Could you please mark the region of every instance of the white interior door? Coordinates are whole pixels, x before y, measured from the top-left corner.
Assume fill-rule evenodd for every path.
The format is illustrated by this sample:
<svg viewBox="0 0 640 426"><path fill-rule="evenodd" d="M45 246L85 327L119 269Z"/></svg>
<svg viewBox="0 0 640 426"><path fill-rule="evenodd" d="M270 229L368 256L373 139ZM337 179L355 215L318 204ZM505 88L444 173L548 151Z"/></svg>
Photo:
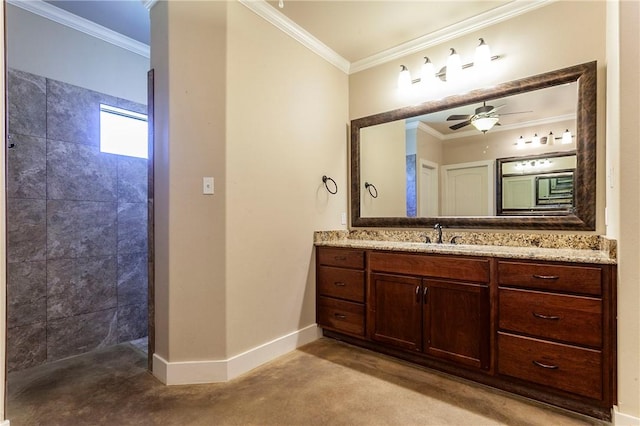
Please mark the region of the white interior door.
<svg viewBox="0 0 640 426"><path fill-rule="evenodd" d="M443 216L489 216L495 214L494 197L494 161L485 161L483 162L463 163L452 165L443 166Z"/></svg>
<svg viewBox="0 0 640 426"><path fill-rule="evenodd" d="M439 172L437 164L421 158L419 162L420 172L419 176L418 193L419 206L418 215L420 217L434 217L439 216Z"/></svg>
<svg viewBox="0 0 640 426"><path fill-rule="evenodd" d="M503 202L502 209L529 209L535 206L535 201L534 176L512 176L503 179Z"/></svg>

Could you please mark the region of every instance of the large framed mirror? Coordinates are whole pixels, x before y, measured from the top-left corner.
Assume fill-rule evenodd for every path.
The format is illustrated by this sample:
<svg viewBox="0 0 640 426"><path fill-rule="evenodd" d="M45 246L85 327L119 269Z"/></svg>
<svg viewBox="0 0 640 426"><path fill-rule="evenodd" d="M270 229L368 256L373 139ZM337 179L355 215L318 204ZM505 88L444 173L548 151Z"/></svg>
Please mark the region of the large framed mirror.
<svg viewBox="0 0 640 426"><path fill-rule="evenodd" d="M351 222L353 227L429 227L436 223L456 228L595 230L596 190L596 62L594 61L422 104L357 119L351 122ZM521 172L504 172L519 163L521 167L549 167L551 163L565 164L554 171L536 173L527 169L527 195L522 195L517 189L526 185L513 177ZM512 202L531 199L531 207Z"/></svg>

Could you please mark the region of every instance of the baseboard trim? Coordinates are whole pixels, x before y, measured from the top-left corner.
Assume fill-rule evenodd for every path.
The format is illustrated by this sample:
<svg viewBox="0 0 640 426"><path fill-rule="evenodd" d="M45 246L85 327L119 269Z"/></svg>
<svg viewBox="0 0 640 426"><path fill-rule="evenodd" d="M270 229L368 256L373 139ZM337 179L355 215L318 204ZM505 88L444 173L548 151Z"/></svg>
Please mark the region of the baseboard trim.
<svg viewBox="0 0 640 426"><path fill-rule="evenodd" d="M640 426L640 418L630 415L619 412L617 406L614 406L613 415L613 425L618 426Z"/></svg>
<svg viewBox="0 0 640 426"><path fill-rule="evenodd" d="M155 353L153 357L153 373L159 380L168 385L177 385L211 383L228 381L259 366L321 337L321 330L314 324L283 336L225 360L170 362Z"/></svg>
<svg viewBox="0 0 640 426"><path fill-rule="evenodd" d="M8 420L4 420L0 422L0 426L10 426L10 421Z"/></svg>

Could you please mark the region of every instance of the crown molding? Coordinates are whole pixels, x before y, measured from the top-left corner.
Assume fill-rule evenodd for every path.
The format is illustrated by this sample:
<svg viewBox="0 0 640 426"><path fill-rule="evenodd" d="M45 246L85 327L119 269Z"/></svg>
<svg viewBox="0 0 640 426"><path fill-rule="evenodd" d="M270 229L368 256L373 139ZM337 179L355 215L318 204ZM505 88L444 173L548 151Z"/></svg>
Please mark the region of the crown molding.
<svg viewBox="0 0 640 426"><path fill-rule="evenodd" d="M144 57L150 58L150 46L116 32L86 19L70 13L41 0L6 0L7 3L55 22L99 39Z"/></svg>
<svg viewBox="0 0 640 426"><path fill-rule="evenodd" d="M294 22L271 6L264 0L237 0L243 5L312 51L345 73L349 73L350 62L338 54Z"/></svg>
<svg viewBox="0 0 640 426"><path fill-rule="evenodd" d="M143 4L147 10L151 10L159 0L141 0Z"/></svg>
<svg viewBox="0 0 640 426"><path fill-rule="evenodd" d="M381 52L351 63L349 74L359 72L426 49L484 28L544 6L557 0L535 0L528 2L524 2L516 0L450 26Z"/></svg>

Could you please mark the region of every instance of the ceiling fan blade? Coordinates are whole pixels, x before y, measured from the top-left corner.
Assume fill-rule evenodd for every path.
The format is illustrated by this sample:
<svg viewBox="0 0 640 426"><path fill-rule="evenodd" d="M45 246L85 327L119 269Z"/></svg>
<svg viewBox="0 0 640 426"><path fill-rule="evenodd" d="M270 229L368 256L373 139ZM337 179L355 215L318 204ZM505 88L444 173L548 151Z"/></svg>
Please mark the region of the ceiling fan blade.
<svg viewBox="0 0 640 426"><path fill-rule="evenodd" d="M471 124L471 120L466 120L466 121L459 123L456 124L449 127L452 130L457 130L470 124Z"/></svg>
<svg viewBox="0 0 640 426"><path fill-rule="evenodd" d="M452 115L447 118L447 121L468 120L472 117L469 115Z"/></svg>

